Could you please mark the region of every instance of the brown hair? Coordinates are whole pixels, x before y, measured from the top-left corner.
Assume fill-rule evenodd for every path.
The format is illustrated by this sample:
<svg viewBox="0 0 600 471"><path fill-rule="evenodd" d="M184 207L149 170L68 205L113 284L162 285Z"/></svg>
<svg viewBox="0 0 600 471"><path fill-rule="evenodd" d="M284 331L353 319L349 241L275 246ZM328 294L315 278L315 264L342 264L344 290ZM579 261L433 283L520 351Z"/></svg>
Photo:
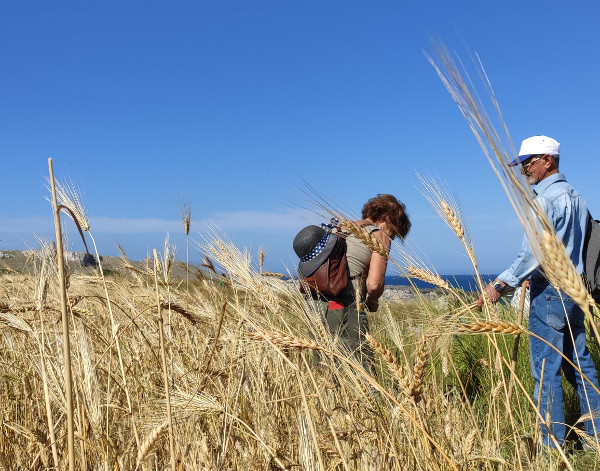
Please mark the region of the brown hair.
<svg viewBox="0 0 600 471"><path fill-rule="evenodd" d="M391 194L380 194L375 197L369 199L362 209L362 218L372 220L373 222L384 221L391 225L397 235L403 240L408 233L411 227L411 223L408 216L405 211L406 206Z"/></svg>

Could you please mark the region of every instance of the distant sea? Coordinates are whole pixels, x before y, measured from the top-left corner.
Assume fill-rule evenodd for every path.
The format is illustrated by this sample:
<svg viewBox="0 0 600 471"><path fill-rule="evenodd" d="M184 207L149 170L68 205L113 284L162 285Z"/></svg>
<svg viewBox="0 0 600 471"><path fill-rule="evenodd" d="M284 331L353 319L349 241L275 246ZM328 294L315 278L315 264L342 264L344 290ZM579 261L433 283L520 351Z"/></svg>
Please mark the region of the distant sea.
<svg viewBox="0 0 600 471"><path fill-rule="evenodd" d="M477 290L477 284L474 275L439 275L445 280L454 287L467 291L473 291ZM410 286L409 280L403 276L385 276L386 285ZM435 286L420 280L412 279L415 285L418 289L435 288ZM482 275L483 281L487 283L494 279L496 275L486 275Z"/></svg>

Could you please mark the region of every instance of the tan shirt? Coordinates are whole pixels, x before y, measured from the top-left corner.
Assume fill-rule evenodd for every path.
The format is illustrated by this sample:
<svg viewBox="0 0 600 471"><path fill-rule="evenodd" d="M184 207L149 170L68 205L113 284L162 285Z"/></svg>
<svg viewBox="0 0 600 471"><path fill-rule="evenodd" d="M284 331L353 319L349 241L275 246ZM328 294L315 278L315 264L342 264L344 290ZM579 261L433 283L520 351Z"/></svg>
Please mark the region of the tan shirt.
<svg viewBox="0 0 600 471"><path fill-rule="evenodd" d="M350 277L357 277L364 273L369 266L371 255L371 249L362 241L353 235L349 235L346 239L347 246L347 250L346 254ZM371 233L379 229L376 225L368 225L364 228Z"/></svg>

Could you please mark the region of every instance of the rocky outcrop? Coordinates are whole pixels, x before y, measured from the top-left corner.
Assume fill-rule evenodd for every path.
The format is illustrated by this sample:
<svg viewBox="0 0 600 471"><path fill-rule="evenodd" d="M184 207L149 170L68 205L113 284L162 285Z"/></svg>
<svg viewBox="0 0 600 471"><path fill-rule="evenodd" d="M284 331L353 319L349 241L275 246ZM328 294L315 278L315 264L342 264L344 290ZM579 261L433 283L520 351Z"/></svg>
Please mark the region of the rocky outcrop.
<svg viewBox="0 0 600 471"><path fill-rule="evenodd" d="M383 294L379 300L392 302L397 301L402 302L416 300L417 298L417 294L414 288L407 286L390 285L386 286ZM443 295L442 291L435 288L431 288L427 289L422 289L418 290L421 296L426 299L436 299L442 297Z"/></svg>

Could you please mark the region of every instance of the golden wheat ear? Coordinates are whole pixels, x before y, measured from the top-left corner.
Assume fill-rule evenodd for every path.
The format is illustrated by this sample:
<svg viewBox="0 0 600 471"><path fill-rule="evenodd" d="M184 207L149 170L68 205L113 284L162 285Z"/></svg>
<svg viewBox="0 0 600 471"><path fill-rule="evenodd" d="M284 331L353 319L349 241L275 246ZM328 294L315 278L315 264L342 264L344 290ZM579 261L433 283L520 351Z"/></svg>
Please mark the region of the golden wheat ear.
<svg viewBox="0 0 600 471"><path fill-rule="evenodd" d="M81 199L79 195L80 192L72 181L65 182L63 183L55 181L55 187L58 206L67 209L69 215L84 231L89 232L90 226L88 216Z"/></svg>
<svg viewBox="0 0 600 471"><path fill-rule="evenodd" d="M478 272L478 266L472 242L466 227L462 213L458 204L450 192L432 178L426 178L418 174L417 175L423 186L422 193L439 216L453 232L462 244L477 274Z"/></svg>
<svg viewBox="0 0 600 471"><path fill-rule="evenodd" d="M480 322L461 324L459 327L459 332L482 333L497 333L513 335L518 335L527 331L524 327L517 324L503 321L487 321L485 322Z"/></svg>
<svg viewBox="0 0 600 471"><path fill-rule="evenodd" d="M189 203L185 202L181 204L180 208L180 212L183 226L184 230L186 236L189 235L190 230L191 218L191 207Z"/></svg>
<svg viewBox="0 0 600 471"><path fill-rule="evenodd" d="M407 266L405 268L408 274L412 277L417 279L431 284L438 287L446 289L450 289L448 282L443 279L438 275L431 272L425 269L414 266Z"/></svg>
<svg viewBox="0 0 600 471"><path fill-rule="evenodd" d="M411 395L411 382L403 367L398 363L390 350L386 348L378 341L368 333L367 333L365 337L372 349L379 354L394 377L398 382L404 393L407 397Z"/></svg>
<svg viewBox="0 0 600 471"><path fill-rule="evenodd" d="M353 235L359 239L363 242L373 251L385 257L389 257L389 252L383 245L380 241L373 237L370 233L353 222L348 220L343 219L339 222L341 226L346 229Z"/></svg>
<svg viewBox="0 0 600 471"><path fill-rule="evenodd" d="M259 271L262 275L263 272L264 262L266 254L266 251L263 247L259 247L258 253L259 261Z"/></svg>

